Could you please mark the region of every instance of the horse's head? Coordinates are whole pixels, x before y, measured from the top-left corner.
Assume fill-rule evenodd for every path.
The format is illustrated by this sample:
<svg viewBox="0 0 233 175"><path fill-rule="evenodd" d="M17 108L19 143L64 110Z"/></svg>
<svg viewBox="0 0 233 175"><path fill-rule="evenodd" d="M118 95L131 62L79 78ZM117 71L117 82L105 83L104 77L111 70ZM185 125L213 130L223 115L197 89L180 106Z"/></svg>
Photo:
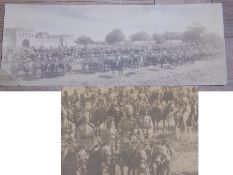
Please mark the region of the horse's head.
<svg viewBox="0 0 233 175"><path fill-rule="evenodd" d="M101 147L100 152L100 156L102 157L103 163L106 165L104 166L109 166L111 164L112 156L111 149L109 145L103 145L105 146Z"/></svg>
<svg viewBox="0 0 233 175"><path fill-rule="evenodd" d="M138 167L140 172L142 173L146 172L147 164L147 155L144 145L143 147L139 147L136 154L137 157L136 158L138 161Z"/></svg>
<svg viewBox="0 0 233 175"><path fill-rule="evenodd" d="M86 164L89 157L88 153L84 148L80 148L82 149L77 150L76 159L77 157L77 162L80 167L80 168L85 169L86 169Z"/></svg>

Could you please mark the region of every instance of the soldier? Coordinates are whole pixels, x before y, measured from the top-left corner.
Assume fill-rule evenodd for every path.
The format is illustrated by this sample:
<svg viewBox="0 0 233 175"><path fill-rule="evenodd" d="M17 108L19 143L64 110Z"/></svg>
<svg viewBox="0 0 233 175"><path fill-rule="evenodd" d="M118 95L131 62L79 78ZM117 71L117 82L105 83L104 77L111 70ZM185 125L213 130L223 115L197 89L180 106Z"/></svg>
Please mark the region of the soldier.
<svg viewBox="0 0 233 175"><path fill-rule="evenodd" d="M86 165L89 157L87 152L85 148L81 147L82 148L76 148L77 154L76 156L77 160L77 168L76 175L79 175L86 174Z"/></svg>
<svg viewBox="0 0 233 175"><path fill-rule="evenodd" d="M62 105L67 108L69 107L69 99L68 92L66 91L64 91L62 98Z"/></svg>
<svg viewBox="0 0 233 175"><path fill-rule="evenodd" d="M103 174L104 170L105 172L111 164L111 160L112 156L111 149L109 145L109 141L108 137L102 136L103 137L98 137L94 142L94 143L90 149L89 150L90 154L90 158L88 164L88 169L89 173L87 174L99 175Z"/></svg>
<svg viewBox="0 0 233 175"><path fill-rule="evenodd" d="M130 138L132 134L134 129L137 125L136 119L133 116L133 107L131 105L127 105L125 109L125 112L123 112L123 117L120 121L119 126L119 134L123 137L121 138L125 138L129 140L130 140Z"/></svg>
<svg viewBox="0 0 233 175"><path fill-rule="evenodd" d="M134 134L132 138L131 139L133 142L135 139L136 143L138 140L141 144L144 140L144 134L142 129L138 127L134 129Z"/></svg>
<svg viewBox="0 0 233 175"><path fill-rule="evenodd" d="M142 127L143 132L144 136L144 138L149 139L153 136L153 131L154 131L153 127L154 128L152 119L151 118L148 114L148 109L146 112L146 115L139 120L141 121L139 121Z"/></svg>
<svg viewBox="0 0 233 175"><path fill-rule="evenodd" d="M158 140L153 140L152 153L152 162L156 162L159 163L156 171L165 172L165 168L167 170L167 174L165 175L170 175L171 166L172 156L168 153L170 152L164 142L167 142L162 139ZM160 169L161 168L163 169Z"/></svg>

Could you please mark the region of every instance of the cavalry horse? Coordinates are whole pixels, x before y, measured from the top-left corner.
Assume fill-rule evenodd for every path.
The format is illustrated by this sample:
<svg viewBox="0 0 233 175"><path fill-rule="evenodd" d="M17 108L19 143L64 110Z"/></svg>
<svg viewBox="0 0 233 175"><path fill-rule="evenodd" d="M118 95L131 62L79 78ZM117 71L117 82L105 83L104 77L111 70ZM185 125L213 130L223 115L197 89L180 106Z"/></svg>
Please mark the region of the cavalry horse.
<svg viewBox="0 0 233 175"><path fill-rule="evenodd" d="M30 68L29 63L23 62L21 63L19 63L11 65L11 71L12 75L18 75L20 71L21 72L22 72L24 77L28 77L30 70Z"/></svg>
<svg viewBox="0 0 233 175"><path fill-rule="evenodd" d="M112 166L111 161L112 159L111 150L109 146L110 145L102 145L98 150L92 151L89 154L89 158L87 162L87 171L88 175L103 175L107 173L112 174Z"/></svg>
<svg viewBox="0 0 233 175"><path fill-rule="evenodd" d="M154 130L159 130L159 125L158 125L161 120L163 121L163 130L165 133L165 128L167 119L168 119L170 112L172 112L173 108L172 109L172 104L168 103L164 108L162 108L158 106L152 106L149 110L148 114L150 115L154 125Z"/></svg>
<svg viewBox="0 0 233 175"><path fill-rule="evenodd" d="M111 118L113 117L116 128L118 128L119 123L121 119L120 110L116 105L112 105L108 106L104 106L98 107L90 112L90 122L94 124L96 127L96 135L100 128L100 125L104 123L106 126L106 121Z"/></svg>
<svg viewBox="0 0 233 175"><path fill-rule="evenodd" d="M124 63L123 59L119 60L111 60L110 63L110 68L112 72L112 74L115 74L115 71L118 71L120 77L121 76L122 76L123 73Z"/></svg>
<svg viewBox="0 0 233 175"><path fill-rule="evenodd" d="M146 173L146 171L147 165L146 167L147 157L146 152L143 146L139 147L140 146L135 143L132 144L128 142L126 143L125 143L120 147L118 164L119 164L121 172L121 175L124 175L124 168L127 167L127 174L130 175L132 172L132 175L135 175L136 173L139 175L142 173Z"/></svg>
<svg viewBox="0 0 233 175"><path fill-rule="evenodd" d="M86 150L84 148L80 147L81 148L64 148L62 149L61 162L61 175L87 175L87 166L88 154Z"/></svg>

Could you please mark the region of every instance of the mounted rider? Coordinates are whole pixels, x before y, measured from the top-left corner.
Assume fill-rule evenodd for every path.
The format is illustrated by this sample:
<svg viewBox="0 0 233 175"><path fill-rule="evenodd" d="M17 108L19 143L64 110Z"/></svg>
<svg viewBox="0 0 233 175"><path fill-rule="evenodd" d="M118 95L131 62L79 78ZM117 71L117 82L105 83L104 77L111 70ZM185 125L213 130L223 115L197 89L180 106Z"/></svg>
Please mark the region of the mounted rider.
<svg viewBox="0 0 233 175"><path fill-rule="evenodd" d="M90 156L88 164L88 174L93 175L102 175L105 170L109 171L109 168L111 164L112 158L111 148L110 148L109 144L109 140L107 137L103 136L95 139L94 143L90 148L89 150Z"/></svg>
<svg viewBox="0 0 233 175"><path fill-rule="evenodd" d="M156 161L157 167L157 171L161 171L166 172L166 175L170 175L171 169L172 159L173 161L174 155L174 149L172 145L171 141L166 134L161 134L156 137L157 138L152 140L152 145L151 160L152 164L155 163ZM154 165L150 165L152 166Z"/></svg>
<svg viewBox="0 0 233 175"><path fill-rule="evenodd" d="M139 122L143 132L145 140L146 139L150 139L153 135L154 131L154 127L153 122L151 118L152 117L148 115L148 111L149 112L147 108L146 115L142 116L143 117L139 119Z"/></svg>
<svg viewBox="0 0 233 175"><path fill-rule="evenodd" d="M119 133L121 137L129 141L130 140L133 133L134 128L137 126L137 121L135 117L133 117L133 107L132 105L128 105L125 107L125 111L123 113L123 118L120 120L119 125Z"/></svg>

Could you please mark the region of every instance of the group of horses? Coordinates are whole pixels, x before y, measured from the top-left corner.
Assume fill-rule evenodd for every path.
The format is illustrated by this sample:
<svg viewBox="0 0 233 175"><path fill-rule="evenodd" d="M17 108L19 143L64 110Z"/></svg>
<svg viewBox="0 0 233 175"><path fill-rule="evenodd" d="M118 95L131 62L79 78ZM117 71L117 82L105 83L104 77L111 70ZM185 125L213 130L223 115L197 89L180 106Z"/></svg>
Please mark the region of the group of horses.
<svg viewBox="0 0 233 175"><path fill-rule="evenodd" d="M82 70L88 72L101 72L112 71L113 74L115 71L119 71L119 75L122 75L122 71L127 68L138 68L148 66L155 66L159 65L162 69L165 65L169 66L173 66L185 64L193 64L197 61L201 60L209 56L208 53L203 52L198 46L175 46L168 48L142 48L140 49L128 48L125 50L121 50L117 52L97 53L96 54L86 53L82 62L81 63Z"/></svg>
<svg viewBox="0 0 233 175"><path fill-rule="evenodd" d="M74 103L77 108L77 105L87 109L85 113L88 118L88 122L93 125L93 130L92 139L102 134L100 125L106 125L105 131L109 133L113 132L114 136L107 146L97 152L93 155L89 149L85 148L85 144L77 150L69 151L74 152L71 154L85 153L89 157L83 158L83 154L78 156L78 159L84 159L82 160L72 159L76 161L75 168L78 163L79 170L75 169L78 173L91 175L96 174L97 168L100 175L101 174L114 174L117 168L123 175L124 167L128 167L128 174L132 173L145 174L149 172L152 175L163 175L167 170L166 164L160 162L160 166L156 166L154 161L158 159L152 156L159 156L157 155L151 155L154 143L149 141L153 136L160 132L166 133L170 132L169 128L178 128L187 131L187 128L194 127L197 122L197 110L196 105L197 101L193 100L190 94L191 94L191 88L189 94L184 92L182 97L175 92L171 91L159 92L161 94L151 92L147 94L147 102L145 105L144 100L138 97L130 102L130 93L127 95L123 95L125 100L121 105L118 104L122 102L118 89L118 93L111 101L110 95L116 93L111 91L94 96L99 91L89 92L89 95L85 97L85 91L82 95L75 93L68 97L69 103L64 102L66 97L63 96L63 104L62 125L67 131L62 133L73 135L73 131L78 131L79 126L85 123L82 112L77 109L70 110ZM130 121L127 127L130 133L129 138L125 139L120 130L122 129L121 122L125 117L126 113L134 120L129 119ZM144 131L148 129L153 130L152 135L148 137L144 134L145 137L142 141L138 141L136 130L138 128ZM153 123L152 128L145 128L141 120L145 121L144 117L150 118ZM105 104L100 102L97 103L93 102L90 109L88 102L99 98L104 97L109 103ZM64 158L63 162L66 166L70 167L67 163L68 159L64 152ZM166 124L171 119L175 122L174 126L167 126ZM65 167L64 170L64 174L65 174L73 169ZM129 103L133 110L129 114L127 107ZM163 127L161 131L158 125L163 120ZM130 144L134 139L135 137L138 143ZM121 90L126 91L129 91L124 88ZM109 148L112 152L108 153ZM82 144L85 140L81 140ZM157 167L156 171L153 167Z"/></svg>
<svg viewBox="0 0 233 175"><path fill-rule="evenodd" d="M147 115L150 117L153 123L153 128L154 132L159 129L159 125L160 121L163 121L163 131L165 131L166 122L167 123L172 120L174 125L180 129L187 130L187 127L191 127L195 125L198 119L197 114L197 99L195 93L195 89L193 93L191 87L189 93L181 91L184 90L178 90L180 94L171 91L163 92L150 92L145 95L143 101L141 97L137 97L132 99L130 93L122 97L122 89L116 93L114 99L111 99L110 96L116 92L108 92L105 94L97 95L96 92L90 92L89 97L85 97L85 94L82 94L79 98L76 92L72 97L63 97L63 99L68 98L67 102L63 106L63 117L72 122L76 127L82 122L83 118L83 111L82 109L86 108L85 114L88 114L88 121L92 123L95 127L96 132L101 124L106 124L107 121L112 118L114 122L116 129L119 129L119 124L123 117L124 118L127 112L127 107L128 105L132 107L131 116L138 121Z"/></svg>
<svg viewBox="0 0 233 175"><path fill-rule="evenodd" d="M12 74L15 75L22 73L24 77L28 77L30 75L41 77L41 78L54 76L61 75L72 70L72 65L74 61L78 61L81 65L81 71L86 72L104 72L111 71L113 75L117 71L121 76L124 69L131 68L137 68L149 66L155 66L159 65L162 69L165 65L168 67L172 66L176 66L184 64L192 64L199 60L210 57L210 53L206 50L197 45L191 44L193 45L188 44L184 45L177 45L164 47L158 46L149 46L151 47L142 46L138 47L134 46L112 46L107 48L99 46L88 48L89 47L83 48L70 48L66 47L50 48L47 49L43 48L35 49L37 48L32 48L18 55L19 59L11 67ZM68 57L70 61L65 61Z"/></svg>
<svg viewBox="0 0 233 175"><path fill-rule="evenodd" d="M128 175L148 175L146 174L155 175L167 175L170 167L169 163L171 163L175 158L174 146L171 142L163 145L166 149L170 157L168 161L161 152L161 154L157 152L156 148L159 144L152 141L148 141L146 142L135 143L131 142L126 142L119 144L118 151L114 152L109 144L102 145L94 151L91 149L86 148L81 146L77 146L72 149L62 149L62 175L115 175L119 174L124 175L126 170Z"/></svg>
<svg viewBox="0 0 233 175"><path fill-rule="evenodd" d="M71 71L72 70L72 66L71 65L68 61L64 62L62 61L58 62L52 61L38 61L20 60L13 64L11 66L11 71L12 75L18 76L22 75L24 79L33 78L47 78L60 76L65 74L66 73Z"/></svg>

